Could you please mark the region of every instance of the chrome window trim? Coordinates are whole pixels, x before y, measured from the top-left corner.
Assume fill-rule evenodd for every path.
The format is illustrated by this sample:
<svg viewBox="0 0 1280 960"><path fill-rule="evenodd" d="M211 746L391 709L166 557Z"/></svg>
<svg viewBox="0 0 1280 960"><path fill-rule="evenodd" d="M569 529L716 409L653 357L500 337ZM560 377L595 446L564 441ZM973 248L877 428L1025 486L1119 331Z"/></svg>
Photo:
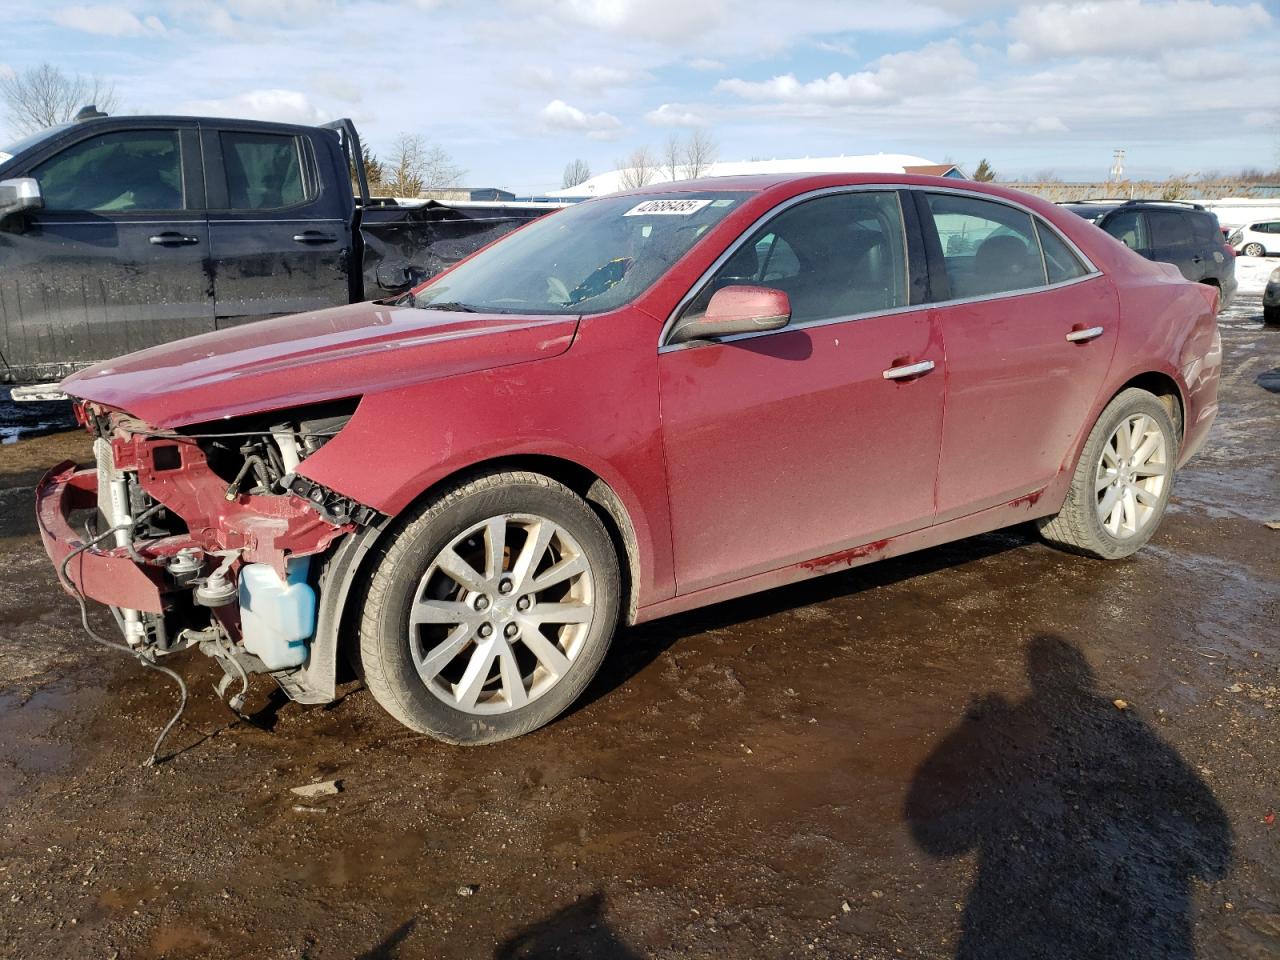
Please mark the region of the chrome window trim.
<svg viewBox="0 0 1280 960"><path fill-rule="evenodd" d="M771 208L749 225L704 272L671 311L661 330L659 341L659 353L701 345L709 341L692 341L676 344L668 344L668 338L682 312L720 268L747 243L756 231L791 208L810 200L828 196L867 192L894 192L899 214L907 296L909 297L911 270L910 251L900 193L904 186L887 184L863 184L822 188L800 194ZM718 338L712 342L728 342L849 320L855 317L876 316L926 307L930 304L915 304L883 311L831 318L783 327L778 330L757 332Z"/></svg>
<svg viewBox="0 0 1280 960"><path fill-rule="evenodd" d="M1067 246L1069 251L1077 258L1077 262L1085 271L1082 277L1090 276L1096 270L1089 261L1078 254L1076 248L1058 231L1050 224L1039 216L1033 216L1033 224L1044 267L1047 286L1055 284L1048 283L1049 279L1047 256L1044 251L1043 242L1041 232L1046 230ZM1080 279L1080 277L1074 277L1070 280ZM1058 281L1059 284L1067 281Z"/></svg>
<svg viewBox="0 0 1280 960"><path fill-rule="evenodd" d="M1059 231L1038 212L1015 200L957 188L910 185L904 188L924 193L947 193L977 199L1012 207L1031 216L1035 220L1042 220L1068 246L1086 268L1087 274L1102 273L1096 266L1074 242Z"/></svg>
<svg viewBox="0 0 1280 960"><path fill-rule="evenodd" d="M943 307L972 304L1064 288L1103 276L1102 272L1076 244L1034 210L1017 201L959 188L898 183L888 181L882 183L827 187L800 194L772 208L747 227L739 236L704 272L671 311L660 332L658 354L716 343L727 343L875 317L895 315ZM809 200L824 196L860 192L883 192L888 190L899 191L898 197L908 281L911 273L910 249L900 193L945 193L1003 204L1028 214L1037 231L1041 222L1056 235L1079 260L1086 270L1081 276L1062 281L1015 290L964 298L952 298L878 311L828 318L769 331L752 332L708 340L670 344L668 339L678 317L725 262L733 256L760 227L792 207ZM1037 232L1037 245L1043 250ZM1045 263L1045 281L1049 272Z"/></svg>

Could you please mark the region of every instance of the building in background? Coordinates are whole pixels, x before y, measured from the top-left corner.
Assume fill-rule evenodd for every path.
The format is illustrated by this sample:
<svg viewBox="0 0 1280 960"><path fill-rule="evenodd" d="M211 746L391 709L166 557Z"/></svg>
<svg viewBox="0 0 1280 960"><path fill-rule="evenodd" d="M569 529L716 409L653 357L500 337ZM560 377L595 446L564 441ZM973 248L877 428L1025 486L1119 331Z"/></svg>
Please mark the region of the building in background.
<svg viewBox="0 0 1280 960"><path fill-rule="evenodd" d="M961 179L969 179L956 164L937 164L920 157L896 154L877 154L873 155L715 162L703 176L718 177L759 174L826 173L865 173L918 174ZM621 191L629 170L619 169L595 176L573 187L549 192L546 197L560 199L587 199ZM674 181L669 172L655 168L648 184L657 184Z"/></svg>

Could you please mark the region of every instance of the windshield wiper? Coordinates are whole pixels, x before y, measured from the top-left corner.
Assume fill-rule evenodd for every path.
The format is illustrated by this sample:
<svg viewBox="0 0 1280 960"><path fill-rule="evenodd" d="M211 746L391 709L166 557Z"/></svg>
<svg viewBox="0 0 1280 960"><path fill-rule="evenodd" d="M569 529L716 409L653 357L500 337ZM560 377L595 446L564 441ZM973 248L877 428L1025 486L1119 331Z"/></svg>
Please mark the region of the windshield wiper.
<svg viewBox="0 0 1280 960"><path fill-rule="evenodd" d="M438 310L457 312L473 313L480 312L477 308L457 301L450 301L436 302L435 301L419 305L415 301L415 305L421 309Z"/></svg>

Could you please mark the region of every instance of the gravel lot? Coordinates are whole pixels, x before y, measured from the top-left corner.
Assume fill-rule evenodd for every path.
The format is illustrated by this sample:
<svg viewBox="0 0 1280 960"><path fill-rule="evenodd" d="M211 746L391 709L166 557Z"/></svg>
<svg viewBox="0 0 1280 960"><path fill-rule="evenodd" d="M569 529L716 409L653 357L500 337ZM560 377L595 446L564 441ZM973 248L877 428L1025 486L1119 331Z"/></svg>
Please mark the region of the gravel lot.
<svg viewBox="0 0 1280 960"><path fill-rule="evenodd" d="M31 488L41 469L64 457L88 457L86 437L66 432L0 446L0 956L36 957L583 957L1256 958L1280 956L1280 647L1280 532L1263 524L1280 518L1280 331L1264 330L1254 281L1222 319L1226 359L1220 417L1208 447L1178 479L1172 512L1151 545L1130 561L1109 565L1060 554L1016 528L623 632L585 703L550 727L509 743L467 751L413 736L398 726L353 681L335 705L304 709L256 688L254 725L235 720L210 692L218 668L196 654L176 661L194 695L172 743L183 752L155 770L139 766L175 701L165 680L89 645L39 546L30 515ZM338 778L338 795L300 801L291 786Z"/></svg>

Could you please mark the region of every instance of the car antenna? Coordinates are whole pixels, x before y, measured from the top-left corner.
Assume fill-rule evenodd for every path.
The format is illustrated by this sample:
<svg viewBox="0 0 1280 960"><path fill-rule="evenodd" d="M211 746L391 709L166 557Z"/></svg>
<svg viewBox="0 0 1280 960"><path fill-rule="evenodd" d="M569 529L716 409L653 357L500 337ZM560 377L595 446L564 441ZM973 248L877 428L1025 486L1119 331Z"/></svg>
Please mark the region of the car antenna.
<svg viewBox="0 0 1280 960"><path fill-rule="evenodd" d="M77 112L74 118L74 122L81 122L92 119L108 117L107 113L98 110L96 104L91 104L83 107Z"/></svg>

